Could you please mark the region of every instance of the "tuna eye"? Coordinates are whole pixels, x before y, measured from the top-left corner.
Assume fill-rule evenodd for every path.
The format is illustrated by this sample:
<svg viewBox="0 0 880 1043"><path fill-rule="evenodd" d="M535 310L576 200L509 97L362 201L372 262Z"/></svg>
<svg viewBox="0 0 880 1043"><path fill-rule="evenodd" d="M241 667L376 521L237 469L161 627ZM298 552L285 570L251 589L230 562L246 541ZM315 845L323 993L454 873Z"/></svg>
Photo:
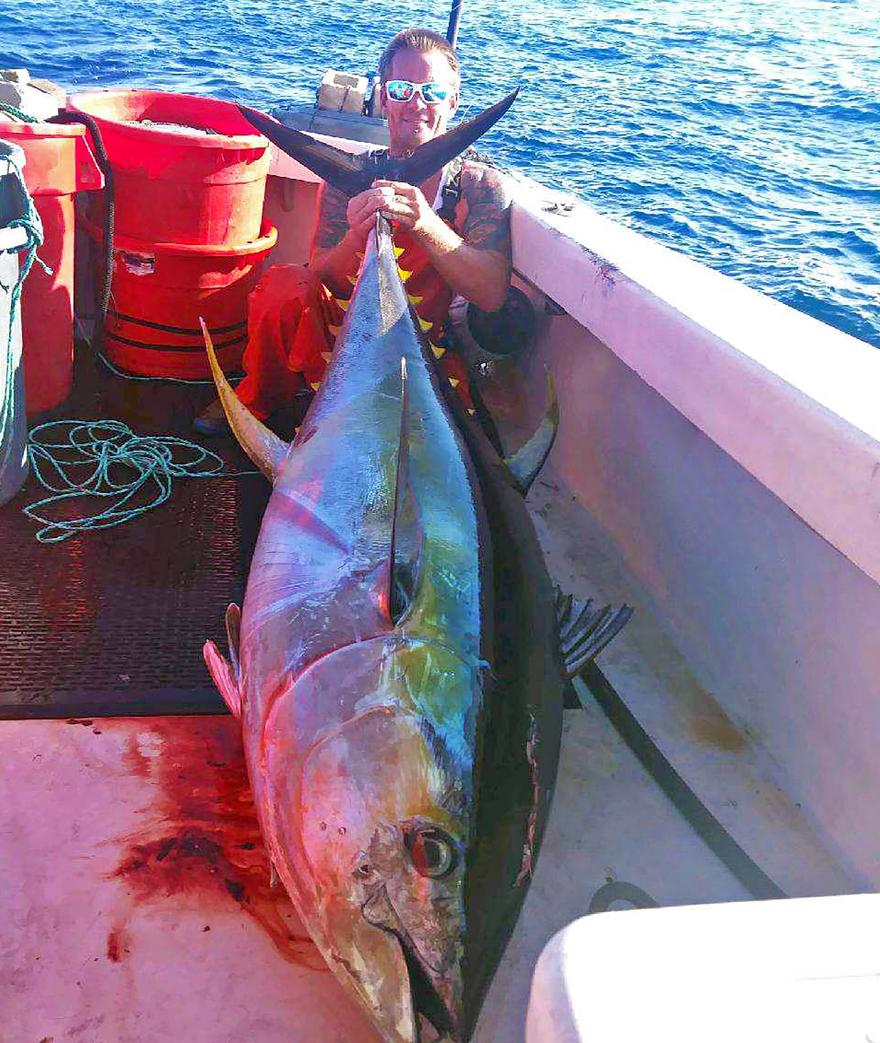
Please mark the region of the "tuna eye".
<svg viewBox="0 0 880 1043"><path fill-rule="evenodd" d="M414 866L421 875L431 878L440 878L449 874L455 867L457 860L457 851L454 841L441 830L434 828L426 828L407 832L405 842Z"/></svg>

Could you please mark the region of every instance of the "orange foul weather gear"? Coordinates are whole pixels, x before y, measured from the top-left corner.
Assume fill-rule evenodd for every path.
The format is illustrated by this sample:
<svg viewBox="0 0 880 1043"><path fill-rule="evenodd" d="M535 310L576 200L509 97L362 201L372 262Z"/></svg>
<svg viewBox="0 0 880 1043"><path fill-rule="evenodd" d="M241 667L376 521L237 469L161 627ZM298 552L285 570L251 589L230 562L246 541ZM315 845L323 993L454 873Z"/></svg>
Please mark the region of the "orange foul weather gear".
<svg viewBox="0 0 880 1043"><path fill-rule="evenodd" d="M242 360L246 375L237 388L239 399L258 417L263 420L305 386L318 389L347 308L347 301L336 299L314 274L300 265L280 265L269 269L249 297L248 316L248 343ZM466 367L459 356L444 347L444 328L453 294L431 264L427 255L410 234L398 229L394 234L399 266L411 302L443 371L457 389L468 409L473 407L468 386Z"/></svg>

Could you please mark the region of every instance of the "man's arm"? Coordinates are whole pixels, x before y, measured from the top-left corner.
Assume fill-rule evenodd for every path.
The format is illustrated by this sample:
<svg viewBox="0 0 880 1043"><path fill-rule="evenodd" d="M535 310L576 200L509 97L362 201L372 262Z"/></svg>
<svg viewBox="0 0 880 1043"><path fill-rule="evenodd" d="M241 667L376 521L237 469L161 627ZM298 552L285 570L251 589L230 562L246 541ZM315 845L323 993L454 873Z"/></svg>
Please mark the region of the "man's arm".
<svg viewBox="0 0 880 1043"><path fill-rule="evenodd" d="M350 290L348 277L357 267L356 254L363 250L377 210L410 230L423 247L440 275L456 292L486 311L494 311L503 306L510 280L511 254L509 214L510 202L501 175L492 168L466 164L462 172L462 193L467 209L462 236L450 228L434 211L419 188L398 182L378 181L369 189L349 201L338 191L328 186L322 186L319 207L319 216L312 247L311 268L336 295L348 297Z"/></svg>
<svg viewBox="0 0 880 1043"><path fill-rule="evenodd" d="M511 255L509 212L510 202L501 175L491 168L466 164L462 173L462 194L468 209L461 236L447 225L432 209L419 189L399 183L377 181L377 185L394 187L394 197L385 209L391 217L410 230L424 248L441 277L458 293L485 311L496 311L503 305L510 281Z"/></svg>
<svg viewBox="0 0 880 1043"><path fill-rule="evenodd" d="M357 270L358 264L356 255L364 249L369 228L369 222L351 227L348 213L350 202L341 192L324 183L319 190L319 212L311 247L310 267L331 291L339 297L348 298L352 289L347 277Z"/></svg>

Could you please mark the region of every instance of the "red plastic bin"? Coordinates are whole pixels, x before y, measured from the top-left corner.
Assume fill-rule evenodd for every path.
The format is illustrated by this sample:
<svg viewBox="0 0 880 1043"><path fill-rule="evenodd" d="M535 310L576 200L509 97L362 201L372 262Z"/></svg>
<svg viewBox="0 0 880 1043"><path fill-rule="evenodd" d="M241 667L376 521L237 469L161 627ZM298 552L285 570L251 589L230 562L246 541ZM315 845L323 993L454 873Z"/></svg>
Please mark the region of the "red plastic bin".
<svg viewBox="0 0 880 1043"><path fill-rule="evenodd" d="M230 246L198 246L170 243L149 243L127 237L115 236L111 307L105 322L105 353L116 366L132 374L197 379L210 378L210 370L198 318L203 317L212 335L220 364L228 372L239 368L247 337L247 298L261 274L263 261L276 242L277 230L267 224L256 241ZM83 225L92 239L101 240L101 229L85 218Z"/></svg>
<svg viewBox="0 0 880 1043"><path fill-rule="evenodd" d="M0 137L21 146L25 154L24 180L42 222L45 240L38 255L51 270L49 274L35 263L23 288L21 307L26 409L29 415L55 408L69 396L72 387L74 344L73 324L74 306L74 193L79 190L98 189L103 185L103 178L86 143L85 128L77 125L32 124L0 120Z"/></svg>
<svg viewBox="0 0 880 1043"><path fill-rule="evenodd" d="M270 158L267 139L257 134L234 104L197 96L155 91L109 90L76 93L69 99L68 108L92 116L99 127L114 175L116 232L123 236L147 241L199 245L240 244L259 238L266 181ZM212 130L212 134L178 132L146 125L143 121ZM101 220L98 201L89 212L93 221Z"/></svg>

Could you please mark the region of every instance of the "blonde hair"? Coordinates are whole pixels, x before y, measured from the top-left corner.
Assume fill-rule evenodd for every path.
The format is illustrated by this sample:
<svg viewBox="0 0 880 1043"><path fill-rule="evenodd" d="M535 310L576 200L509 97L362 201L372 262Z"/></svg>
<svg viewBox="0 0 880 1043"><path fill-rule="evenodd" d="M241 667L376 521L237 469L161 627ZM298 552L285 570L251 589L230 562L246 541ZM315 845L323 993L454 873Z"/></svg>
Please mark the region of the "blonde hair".
<svg viewBox="0 0 880 1043"><path fill-rule="evenodd" d="M431 30L415 28L410 28L397 33L385 48L380 58L378 70L381 82L385 83L389 78L393 60L396 54L404 50L413 50L423 53L438 51L445 57L451 69L454 88L458 90L460 83L460 68L458 58L454 50L445 37Z"/></svg>

